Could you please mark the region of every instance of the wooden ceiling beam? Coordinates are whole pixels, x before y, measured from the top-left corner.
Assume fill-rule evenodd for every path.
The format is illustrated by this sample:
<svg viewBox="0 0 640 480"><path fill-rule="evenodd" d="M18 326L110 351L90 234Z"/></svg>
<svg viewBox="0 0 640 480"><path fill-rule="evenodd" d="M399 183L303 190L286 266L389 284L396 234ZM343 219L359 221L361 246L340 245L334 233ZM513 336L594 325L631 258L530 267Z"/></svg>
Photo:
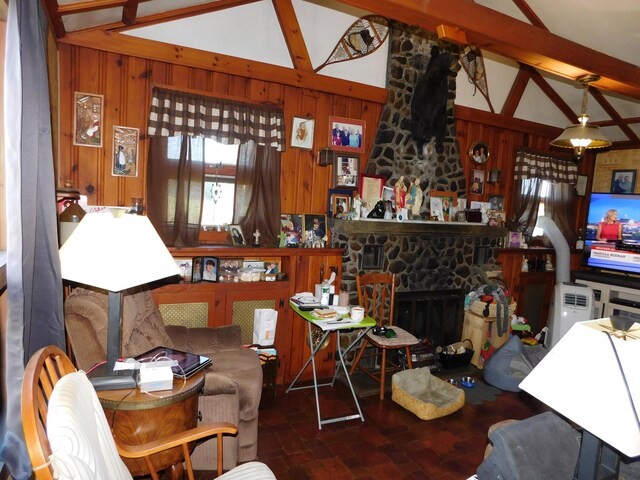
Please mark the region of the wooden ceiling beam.
<svg viewBox="0 0 640 480"><path fill-rule="evenodd" d="M594 98L611 118L615 125L620 128L629 139L637 144L640 143L640 139L628 125L622 122L622 118L599 90L590 88L589 91Z"/></svg>
<svg viewBox="0 0 640 480"><path fill-rule="evenodd" d="M291 59L295 69L306 71L313 71L313 67L309 55L295 11L292 4L291 0L272 0L275 12L287 45Z"/></svg>
<svg viewBox="0 0 640 480"><path fill-rule="evenodd" d="M597 74L601 76L600 80L591 84L595 87L620 93L631 98L640 99L640 67L636 66L555 35L539 27L500 13L467 0L378 0L374 2L367 0L338 0L343 3L364 9L410 25L417 25L429 31L435 32L439 24L456 26L465 32L470 44L565 78L574 80L585 74Z"/></svg>
<svg viewBox="0 0 640 480"><path fill-rule="evenodd" d="M86 1L73 3L59 4L56 2L50 2L56 5L56 10L59 15L67 15L90 12L93 11L121 7L127 4L127 0L88 0Z"/></svg>
<svg viewBox="0 0 640 480"><path fill-rule="evenodd" d="M356 82L333 78L312 72L307 72L221 54L135 37L111 31L94 30L70 34L58 41L62 43L109 52L213 71L302 88L383 104L387 103L388 91L383 88L364 85Z"/></svg>
<svg viewBox="0 0 640 480"><path fill-rule="evenodd" d="M61 15L57 13L58 5L56 0L44 0L45 10L48 14L48 18L50 27L51 28L56 39L61 38L66 34L66 30L63 23Z"/></svg>
<svg viewBox="0 0 640 480"><path fill-rule="evenodd" d="M132 25L136 23L137 11L140 0L128 0L126 4L123 9L122 22L126 25Z"/></svg>
<svg viewBox="0 0 640 480"><path fill-rule="evenodd" d="M523 95L529 80L531 76L528 70L520 68L501 110L501 114L509 117L513 117Z"/></svg>

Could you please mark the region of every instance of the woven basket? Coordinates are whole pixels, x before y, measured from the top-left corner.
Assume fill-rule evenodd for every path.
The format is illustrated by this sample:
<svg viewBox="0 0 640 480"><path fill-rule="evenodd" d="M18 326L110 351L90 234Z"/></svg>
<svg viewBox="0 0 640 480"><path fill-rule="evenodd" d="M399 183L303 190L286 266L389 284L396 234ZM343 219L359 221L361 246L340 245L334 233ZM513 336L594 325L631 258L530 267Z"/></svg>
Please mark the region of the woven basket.
<svg viewBox="0 0 640 480"><path fill-rule="evenodd" d="M428 367L424 367L402 371L392 376L392 400L401 406L410 411L423 420L430 420L448 415L460 409L464 405L465 399L464 391L431 374ZM429 395L428 388L437 391L433 396ZM425 401L424 398L433 397L434 401ZM420 384L420 391L416 391L415 384Z"/></svg>
<svg viewBox="0 0 640 480"><path fill-rule="evenodd" d="M473 313L479 316L485 316L483 313L486 307L486 303L478 300L476 300L471 304L470 309ZM494 319L497 315L497 305L494 301L494 303L489 304L489 313L488 317L493 317ZM517 305L516 301L509 304L509 315L513 314L516 309Z"/></svg>

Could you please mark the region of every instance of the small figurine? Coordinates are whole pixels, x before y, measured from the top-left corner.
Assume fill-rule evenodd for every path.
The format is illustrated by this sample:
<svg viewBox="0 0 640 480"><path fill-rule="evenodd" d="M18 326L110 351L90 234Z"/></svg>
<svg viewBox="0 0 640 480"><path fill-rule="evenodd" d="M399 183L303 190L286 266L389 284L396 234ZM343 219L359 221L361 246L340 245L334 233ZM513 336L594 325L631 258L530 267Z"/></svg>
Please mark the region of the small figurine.
<svg viewBox="0 0 640 480"><path fill-rule="evenodd" d="M407 189L404 182L404 176L401 175L396 182L394 188L395 204L396 210L398 210L405 207L406 193Z"/></svg>
<svg viewBox="0 0 640 480"><path fill-rule="evenodd" d="M254 242L254 246L259 246L259 239L261 235L261 234L259 230L260 229L256 229L254 233L253 234L254 238L255 238Z"/></svg>
<svg viewBox="0 0 640 480"><path fill-rule="evenodd" d="M545 271L553 271L554 269L554 267L551 259L551 255L548 255L546 256Z"/></svg>
<svg viewBox="0 0 640 480"><path fill-rule="evenodd" d="M523 256L522 264L521 269L522 272L528 272L529 270L528 260L527 260L526 256Z"/></svg>

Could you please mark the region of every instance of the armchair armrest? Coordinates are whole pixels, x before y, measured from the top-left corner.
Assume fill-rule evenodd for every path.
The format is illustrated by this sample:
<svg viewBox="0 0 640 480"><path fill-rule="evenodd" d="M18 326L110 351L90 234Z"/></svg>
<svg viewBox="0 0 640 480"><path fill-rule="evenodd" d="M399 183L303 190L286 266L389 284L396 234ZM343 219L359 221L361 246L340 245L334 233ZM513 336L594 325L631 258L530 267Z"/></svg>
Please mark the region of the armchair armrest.
<svg viewBox="0 0 640 480"><path fill-rule="evenodd" d="M241 329L239 325L228 325L212 328L190 328L182 326L172 325L166 325L166 332L172 341L174 348L202 355L209 355L213 352L227 350L236 350L242 348L241 335Z"/></svg>

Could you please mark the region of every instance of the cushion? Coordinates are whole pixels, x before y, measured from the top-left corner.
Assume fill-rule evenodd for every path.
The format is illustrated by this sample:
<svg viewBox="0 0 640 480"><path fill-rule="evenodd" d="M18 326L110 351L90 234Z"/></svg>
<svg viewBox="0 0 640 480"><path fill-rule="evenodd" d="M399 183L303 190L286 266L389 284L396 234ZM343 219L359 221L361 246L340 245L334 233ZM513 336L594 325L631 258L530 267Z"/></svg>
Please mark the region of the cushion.
<svg viewBox="0 0 640 480"><path fill-rule="evenodd" d="M503 390L517 392L521 390L519 386L521 382L541 360L549 350L542 345L529 346L525 346L522 342L519 337L514 335L502 346L491 355L484 365L483 377L487 383Z"/></svg>

